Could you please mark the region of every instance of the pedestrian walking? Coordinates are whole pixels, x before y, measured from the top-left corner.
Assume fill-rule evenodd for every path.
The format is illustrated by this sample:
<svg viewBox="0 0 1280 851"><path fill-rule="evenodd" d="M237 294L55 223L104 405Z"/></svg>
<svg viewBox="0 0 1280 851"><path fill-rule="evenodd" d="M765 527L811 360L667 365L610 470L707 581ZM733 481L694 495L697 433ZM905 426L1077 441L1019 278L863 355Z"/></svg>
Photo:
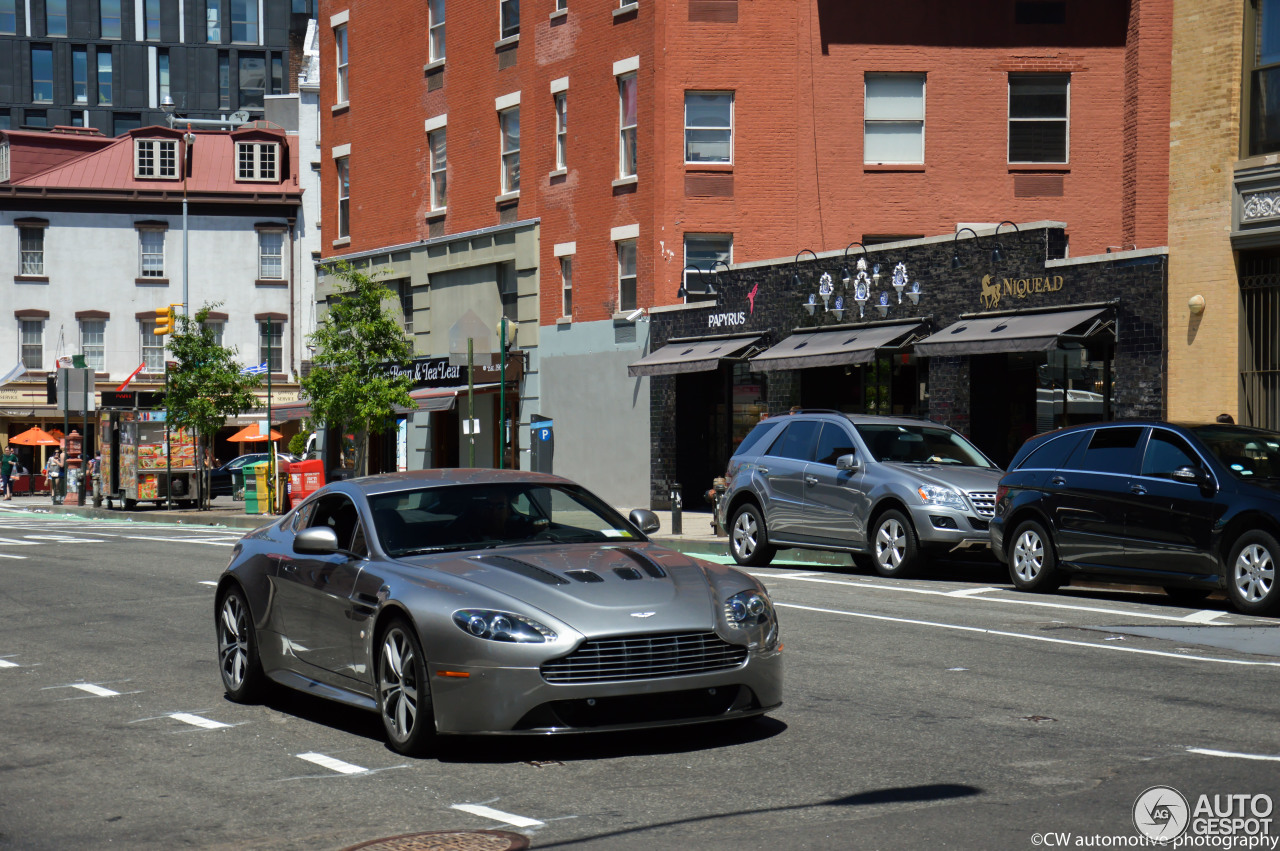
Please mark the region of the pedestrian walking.
<svg viewBox="0 0 1280 851"><path fill-rule="evenodd" d="M64 472L63 467L62 450L58 449L46 460L46 477L50 486L52 504L61 504L60 493L60 486Z"/></svg>
<svg viewBox="0 0 1280 851"><path fill-rule="evenodd" d="M18 463L18 457L10 444L0 454L0 491L3 495L3 500L11 500L13 491L11 478L15 473Z"/></svg>
<svg viewBox="0 0 1280 851"><path fill-rule="evenodd" d="M93 505L96 507L100 506L102 501L101 472L101 455L100 451L96 451L94 456L89 463L89 485L93 499Z"/></svg>

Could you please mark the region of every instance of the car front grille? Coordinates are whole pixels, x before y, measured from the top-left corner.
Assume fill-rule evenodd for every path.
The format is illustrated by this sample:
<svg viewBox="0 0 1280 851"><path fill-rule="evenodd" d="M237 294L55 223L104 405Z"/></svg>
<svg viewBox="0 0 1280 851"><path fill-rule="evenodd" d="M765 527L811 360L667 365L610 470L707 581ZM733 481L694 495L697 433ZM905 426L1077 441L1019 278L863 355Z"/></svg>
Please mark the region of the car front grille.
<svg viewBox="0 0 1280 851"><path fill-rule="evenodd" d="M588 641L571 655L544 663L541 668L542 677L549 683L571 684L656 679L730 669L742 665L747 655L746 647L725 642L714 633L671 633L640 636L632 636Z"/></svg>
<svg viewBox="0 0 1280 851"><path fill-rule="evenodd" d="M995 512L996 498L996 492L970 492L968 496L976 511L981 517L992 518Z"/></svg>

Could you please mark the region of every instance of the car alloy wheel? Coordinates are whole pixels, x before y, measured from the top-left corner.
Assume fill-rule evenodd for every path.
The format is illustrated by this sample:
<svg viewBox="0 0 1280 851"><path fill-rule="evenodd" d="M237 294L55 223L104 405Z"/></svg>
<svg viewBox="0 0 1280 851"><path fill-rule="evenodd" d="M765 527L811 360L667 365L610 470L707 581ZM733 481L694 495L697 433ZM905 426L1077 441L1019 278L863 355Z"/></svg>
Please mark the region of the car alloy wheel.
<svg viewBox="0 0 1280 851"><path fill-rule="evenodd" d="M411 754L420 752L428 738L434 731L430 691L426 676L425 661L418 641L411 627L397 619L382 634L378 663L378 697L379 711L392 748L402 753Z"/></svg>
<svg viewBox="0 0 1280 851"><path fill-rule="evenodd" d="M751 504L744 504L737 510L731 525L731 552L736 562L741 565L754 566L768 565L776 553L776 548L768 545L765 525L756 507Z"/></svg>
<svg viewBox="0 0 1280 851"><path fill-rule="evenodd" d="M1025 582L1034 582L1044 567L1045 545L1035 529L1028 528L1019 536L1014 545L1012 563L1013 568L1017 576Z"/></svg>
<svg viewBox="0 0 1280 851"><path fill-rule="evenodd" d="M1015 529L1008 559L1010 576L1014 586L1023 591L1053 591L1061 585L1061 575L1057 568L1056 554L1048 534L1039 522L1030 520L1022 523Z"/></svg>
<svg viewBox="0 0 1280 851"><path fill-rule="evenodd" d="M915 573L919 566L918 542L909 520L898 510L889 510L879 517L875 525L873 548L874 565L877 572L884 577L906 577Z"/></svg>
<svg viewBox="0 0 1280 851"><path fill-rule="evenodd" d="M1262 530L1254 530L1242 536L1233 548L1228 577L1228 595L1235 609L1251 614L1270 614L1280 609L1280 592L1276 587L1276 558L1280 551L1280 545L1272 535Z"/></svg>
<svg viewBox="0 0 1280 851"><path fill-rule="evenodd" d="M233 701L242 702L252 700L262 688L265 680L261 667L251 615L242 591L234 587L225 594L216 612L216 618L220 671L226 693Z"/></svg>

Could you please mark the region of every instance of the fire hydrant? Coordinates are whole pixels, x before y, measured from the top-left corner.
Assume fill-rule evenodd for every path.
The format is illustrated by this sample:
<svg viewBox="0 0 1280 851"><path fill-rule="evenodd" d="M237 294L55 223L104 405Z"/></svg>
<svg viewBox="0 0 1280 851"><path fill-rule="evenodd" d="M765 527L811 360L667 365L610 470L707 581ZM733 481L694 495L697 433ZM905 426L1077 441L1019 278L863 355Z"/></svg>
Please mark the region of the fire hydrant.
<svg viewBox="0 0 1280 851"><path fill-rule="evenodd" d="M714 534L718 537L726 537L727 533L720 522L719 503L727 490L727 480L723 477L718 477L713 480L713 487L705 493L705 498L713 507L711 526Z"/></svg>

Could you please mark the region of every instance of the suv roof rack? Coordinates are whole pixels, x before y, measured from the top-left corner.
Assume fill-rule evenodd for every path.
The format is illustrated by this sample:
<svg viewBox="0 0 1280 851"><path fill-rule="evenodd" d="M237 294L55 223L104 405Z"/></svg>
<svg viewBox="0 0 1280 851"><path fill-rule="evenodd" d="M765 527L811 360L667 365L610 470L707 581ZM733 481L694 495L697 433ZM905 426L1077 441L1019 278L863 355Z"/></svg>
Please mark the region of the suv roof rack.
<svg viewBox="0 0 1280 851"><path fill-rule="evenodd" d="M844 412L833 409L799 408L790 411L780 416L785 416L791 414L832 414L842 416L847 416Z"/></svg>

